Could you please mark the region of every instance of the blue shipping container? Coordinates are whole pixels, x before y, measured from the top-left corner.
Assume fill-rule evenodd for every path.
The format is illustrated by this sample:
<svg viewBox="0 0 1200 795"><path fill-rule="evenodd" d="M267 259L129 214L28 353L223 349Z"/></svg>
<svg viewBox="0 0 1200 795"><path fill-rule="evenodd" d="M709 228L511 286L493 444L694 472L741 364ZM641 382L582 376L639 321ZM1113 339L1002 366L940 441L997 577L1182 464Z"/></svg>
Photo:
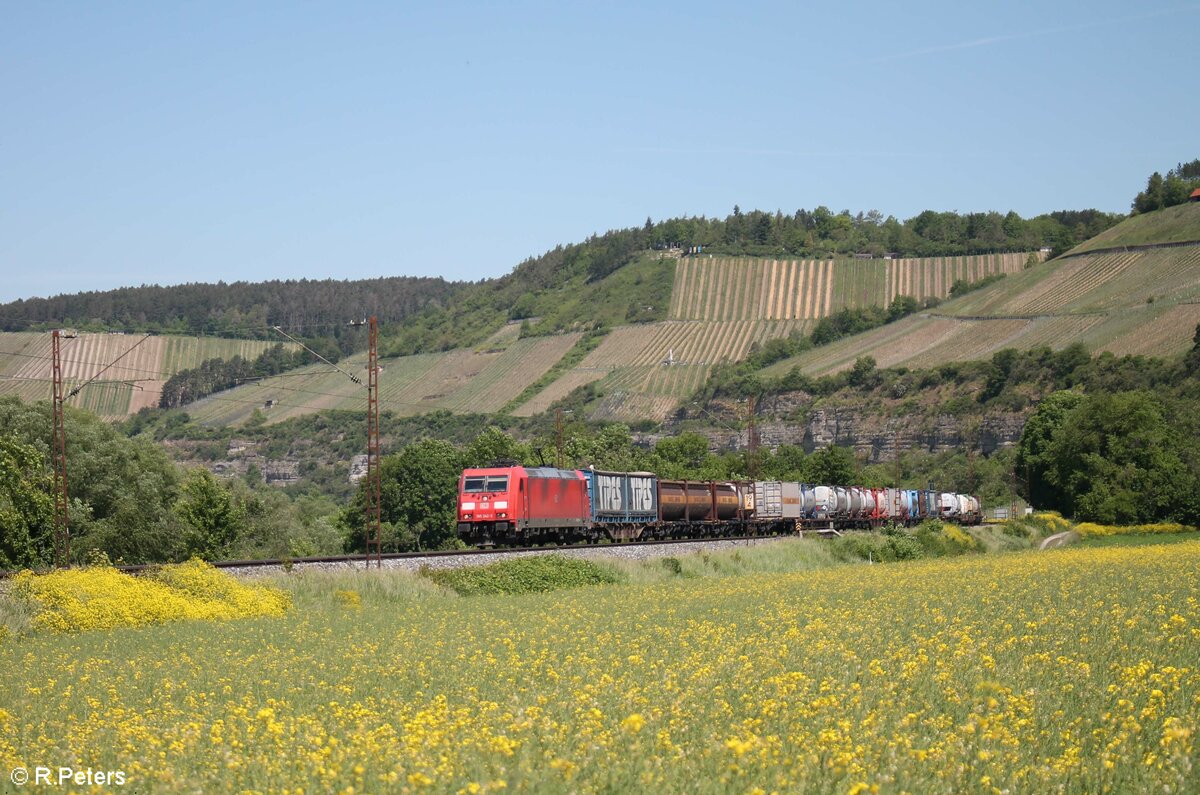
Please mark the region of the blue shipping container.
<svg viewBox="0 0 1200 795"><path fill-rule="evenodd" d="M624 524L645 524L654 522L658 519L657 490L657 476L651 473L623 473L582 470L586 480L592 518L595 523Z"/></svg>

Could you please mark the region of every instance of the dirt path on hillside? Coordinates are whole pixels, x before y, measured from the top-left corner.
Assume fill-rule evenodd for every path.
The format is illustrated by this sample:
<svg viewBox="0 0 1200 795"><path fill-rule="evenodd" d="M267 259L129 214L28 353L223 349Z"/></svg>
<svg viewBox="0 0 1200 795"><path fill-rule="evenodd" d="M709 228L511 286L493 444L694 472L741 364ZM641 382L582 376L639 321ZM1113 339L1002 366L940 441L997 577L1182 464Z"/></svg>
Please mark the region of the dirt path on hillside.
<svg viewBox="0 0 1200 795"><path fill-rule="evenodd" d="M1066 531L1049 536L1040 543L1039 550L1046 550L1058 548L1078 541L1080 537L1078 533L1074 531Z"/></svg>

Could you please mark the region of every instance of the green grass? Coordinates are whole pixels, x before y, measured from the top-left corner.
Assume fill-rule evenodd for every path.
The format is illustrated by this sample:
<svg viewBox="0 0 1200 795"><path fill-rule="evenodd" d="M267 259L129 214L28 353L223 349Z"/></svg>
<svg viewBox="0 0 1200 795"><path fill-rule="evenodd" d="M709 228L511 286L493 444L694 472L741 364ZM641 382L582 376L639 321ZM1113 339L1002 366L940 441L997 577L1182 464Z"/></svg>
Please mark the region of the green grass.
<svg viewBox="0 0 1200 795"><path fill-rule="evenodd" d="M442 409L457 411L496 411L550 367L580 338L578 334L528 338L507 343L500 352L465 350L381 360L380 391L381 409L401 415L411 415ZM276 406L265 410L270 423L326 409L361 410L365 407L366 389L351 382L347 376L322 364L314 364L285 375L237 387L193 404L186 409L195 420L209 425L234 425L246 421L256 408L261 409L267 400L276 400ZM360 353L340 361L338 366L366 381L366 356Z"/></svg>
<svg viewBox="0 0 1200 795"><path fill-rule="evenodd" d="M1168 544L1200 540L1200 531L1191 532L1164 534L1151 534L1137 535L1133 534L1085 537L1076 542L1078 546L1087 547L1117 547Z"/></svg>
<svg viewBox="0 0 1200 795"><path fill-rule="evenodd" d="M611 568L588 560L552 554L511 559L487 565L445 569L426 569L421 573L435 583L448 588L463 596L486 594L518 594L543 592L584 586L615 583L620 578Z"/></svg>
<svg viewBox="0 0 1200 795"><path fill-rule="evenodd" d="M512 343L507 349L466 382L438 402L438 407L458 412L497 412L508 403L530 383L536 381L566 355L582 337L579 333L521 339Z"/></svg>
<svg viewBox="0 0 1200 795"><path fill-rule="evenodd" d="M202 362L214 358L228 359L239 356L252 361L269 348L281 343L289 350L294 350L298 347L281 336L276 340L245 340L208 337L184 337L171 335L165 337L166 346L161 363L162 371L166 373L175 373L181 370L198 367Z"/></svg>
<svg viewBox="0 0 1200 795"><path fill-rule="evenodd" d="M1200 241L1200 202L1190 202L1158 211L1134 216L1075 247L1068 253L1077 254L1096 249L1157 243Z"/></svg>
<svg viewBox="0 0 1200 795"><path fill-rule="evenodd" d="M613 327L631 322L649 322L665 318L670 301L675 271L675 260L648 253L599 281L590 283L581 276L557 289L538 293L535 298L535 313L540 319L532 324L535 333L592 328L603 326Z"/></svg>

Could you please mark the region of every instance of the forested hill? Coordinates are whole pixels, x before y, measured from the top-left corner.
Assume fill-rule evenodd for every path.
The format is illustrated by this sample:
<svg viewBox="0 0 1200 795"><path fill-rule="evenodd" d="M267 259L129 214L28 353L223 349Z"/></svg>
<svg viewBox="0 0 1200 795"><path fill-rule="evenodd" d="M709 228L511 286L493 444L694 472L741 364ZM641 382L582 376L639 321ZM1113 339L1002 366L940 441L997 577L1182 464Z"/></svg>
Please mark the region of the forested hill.
<svg viewBox="0 0 1200 795"><path fill-rule="evenodd" d="M876 212L833 212L824 207L789 214L735 209L725 219L700 217L676 218L598 235L526 260L505 277L474 283L451 283L439 278L394 277L355 281L309 280L128 287L115 290L21 300L0 306L0 330L19 331L67 325L90 331L119 330L251 338L268 338L273 324L315 341L323 338L347 353L365 346L364 334L344 329L348 319L375 314L387 328L389 353L404 354L476 344L509 320L541 317L532 334L658 319L665 303L658 287L670 288L663 274L635 273L599 289L598 284L647 252L700 247L707 253L735 256L830 258L891 253L907 258L1027 251L1047 246L1061 252L1117 223L1123 217L1094 210L1056 212L1025 219L1014 212L959 213L927 211L905 221ZM579 299L564 304L565 294Z"/></svg>
<svg viewBox="0 0 1200 795"><path fill-rule="evenodd" d="M792 213L758 211L742 212L737 206L726 218L688 217L655 222L648 218L643 226L611 231L577 244L561 246L523 262L510 274L468 292L448 307L433 307L389 336L388 354L405 355L477 344L507 321L537 318L529 330L533 335L585 329L607 324L661 320L670 296L670 277L648 266L644 254L669 250L697 250L718 256L829 259L892 254L902 257L956 256L1030 251L1049 246L1056 255L1120 222L1125 216L1093 210L1059 211L1026 219L1014 212L959 213L926 211L904 222L876 211L835 213L824 207Z"/></svg>
<svg viewBox="0 0 1200 795"><path fill-rule="evenodd" d="M68 326L90 331L121 330L247 338L273 338L270 326L277 325L308 337L335 337L348 321L374 314L384 323L400 323L430 305L444 305L467 285L426 277L390 277L361 280L298 280L204 284L196 283L173 286L151 285L20 300L0 306L0 330L21 331L53 326Z"/></svg>

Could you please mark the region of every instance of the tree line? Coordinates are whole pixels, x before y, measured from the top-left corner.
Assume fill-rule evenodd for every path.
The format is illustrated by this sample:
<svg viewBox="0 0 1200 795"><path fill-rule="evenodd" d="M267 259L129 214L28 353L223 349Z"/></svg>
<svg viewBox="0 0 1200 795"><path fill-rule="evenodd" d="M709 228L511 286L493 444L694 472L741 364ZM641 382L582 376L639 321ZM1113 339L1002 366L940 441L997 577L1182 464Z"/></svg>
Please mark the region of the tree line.
<svg viewBox="0 0 1200 795"><path fill-rule="evenodd" d="M90 413L68 407L65 415L68 444L69 509L72 561L84 562L91 550L102 552L115 562L140 563L181 561L196 555L207 558L279 557L311 555L338 549L343 533L336 525L336 503L313 493L292 497L250 479L219 479L203 468L184 469L170 460L163 448L147 437L129 438ZM26 404L14 397L0 398L0 569L50 566L53 562L54 517L49 460L51 416L49 403Z"/></svg>
<svg viewBox="0 0 1200 795"><path fill-rule="evenodd" d="M1175 168L1168 170L1165 177L1157 171L1153 172L1147 181L1147 187L1136 195L1132 203L1132 214L1146 213L1185 203L1189 200L1190 194L1200 187L1200 158L1187 163L1179 163Z"/></svg>
<svg viewBox="0 0 1200 795"><path fill-rule="evenodd" d="M304 350L286 350L282 344L277 344L264 351L252 361L237 355L228 360L217 358L205 360L197 367L183 370L175 374L164 383L159 403L160 408L178 408L222 390L229 389L247 381L279 374L312 362L312 354ZM326 343L323 356L336 362L340 356L340 351ZM322 340L314 340L313 344L321 344Z"/></svg>
<svg viewBox="0 0 1200 795"><path fill-rule="evenodd" d="M426 277L388 277L362 280L274 280L261 282L195 283L173 286L146 285L17 300L0 306L0 330L11 331L69 326L86 331L118 330L251 339L279 339L272 327L278 325L295 334L332 339L346 352L365 348L365 332L346 324L375 314L383 324L399 324L431 305L446 305L463 289L463 285Z"/></svg>

